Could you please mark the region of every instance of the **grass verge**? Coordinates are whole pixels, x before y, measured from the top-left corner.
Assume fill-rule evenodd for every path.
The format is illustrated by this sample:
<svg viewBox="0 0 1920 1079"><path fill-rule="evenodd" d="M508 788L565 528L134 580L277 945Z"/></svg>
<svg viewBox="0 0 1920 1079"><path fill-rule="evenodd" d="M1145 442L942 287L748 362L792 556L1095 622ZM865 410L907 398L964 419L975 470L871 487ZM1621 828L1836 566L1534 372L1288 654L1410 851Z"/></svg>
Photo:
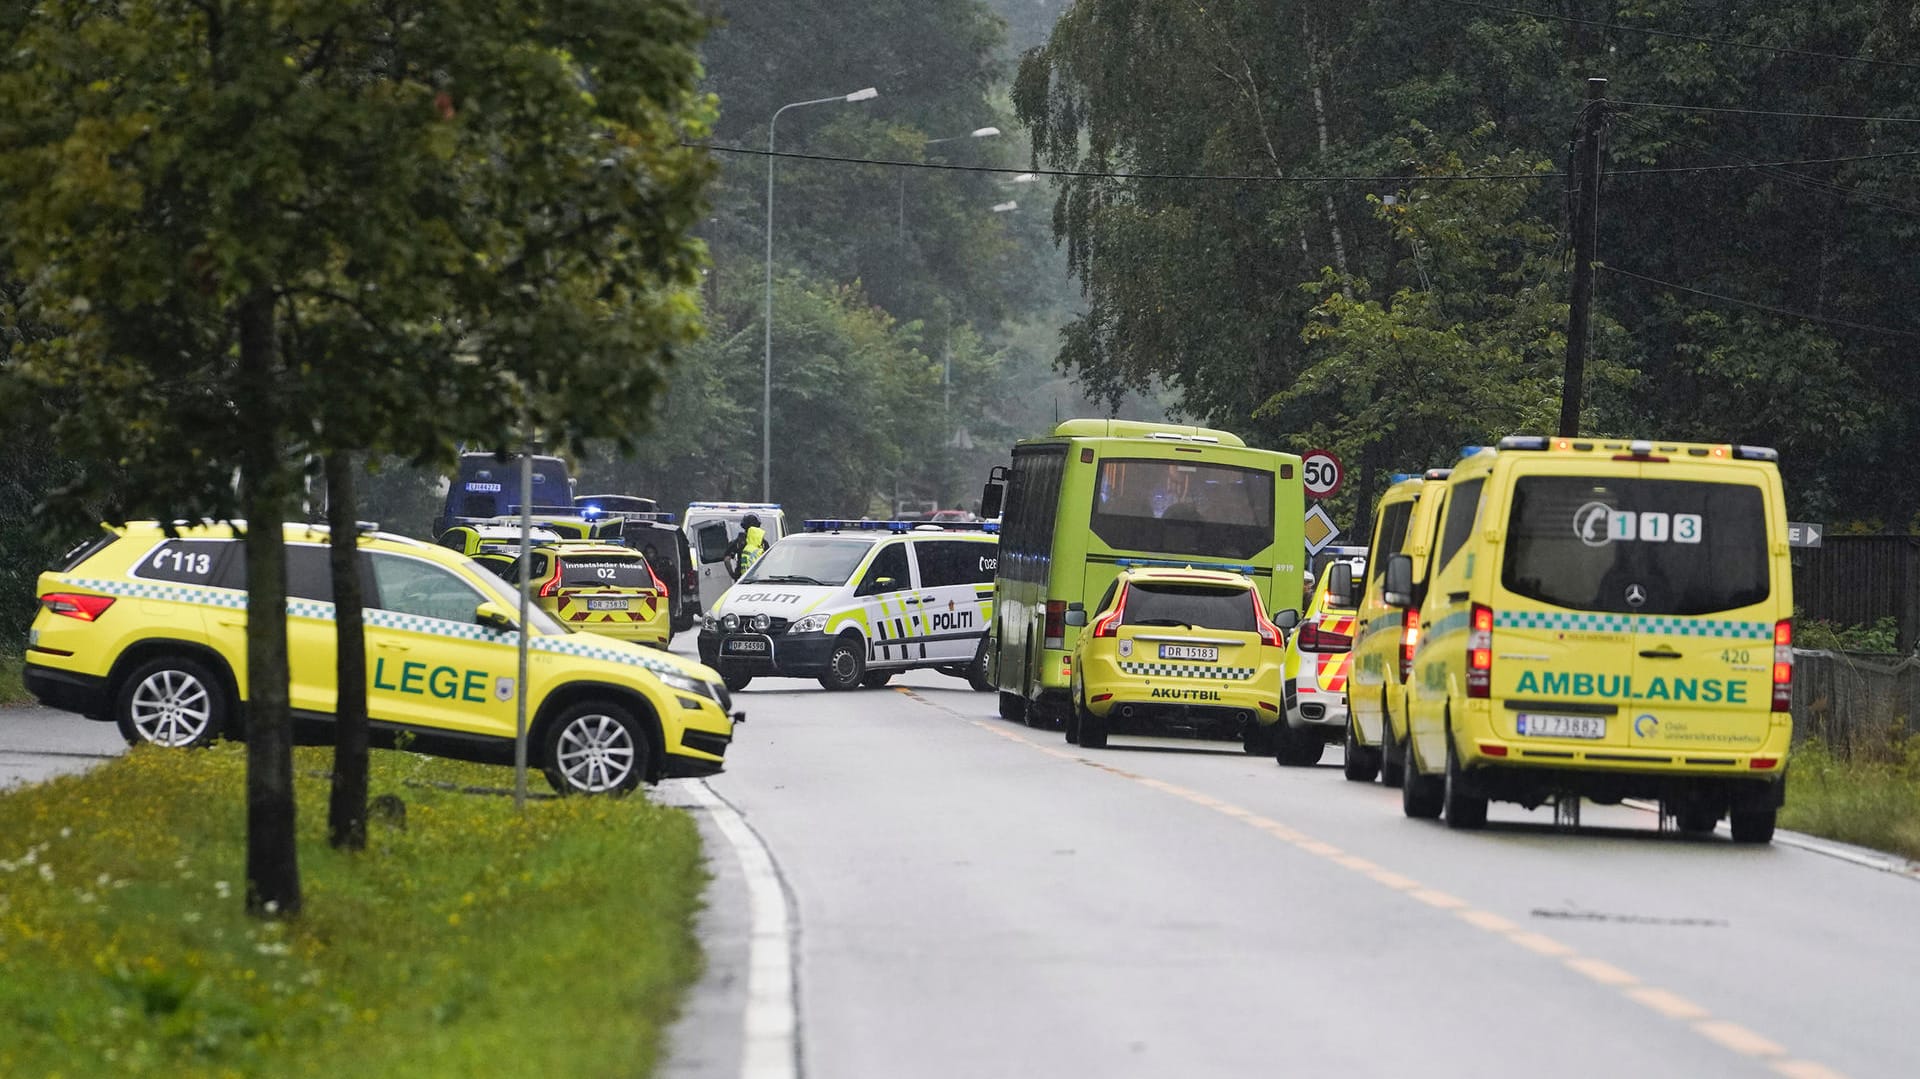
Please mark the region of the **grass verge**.
<svg viewBox="0 0 1920 1079"><path fill-rule="evenodd" d="M305 914L287 922L258 922L243 913L244 747L226 743L198 753L141 748L92 772L0 794L0 1076L647 1076L660 1056L663 1032L700 967L691 922L704 881L695 826L685 814L635 798L541 800L516 813L509 798L461 794L415 783L511 786L507 770L375 751L371 791L399 794L407 803L404 828L373 823L366 852L333 852L324 839L327 781L307 776L330 768L330 748L295 751Z"/></svg>
<svg viewBox="0 0 1920 1079"><path fill-rule="evenodd" d="M1794 749L1786 804L1778 818L1783 827L1920 860L1920 739L1897 740L1877 753L1857 753L1847 760L1835 755L1822 741L1810 740Z"/></svg>
<svg viewBox="0 0 1920 1079"><path fill-rule="evenodd" d="M0 651L0 705L34 703L34 698L25 689L22 678L22 657L15 653Z"/></svg>

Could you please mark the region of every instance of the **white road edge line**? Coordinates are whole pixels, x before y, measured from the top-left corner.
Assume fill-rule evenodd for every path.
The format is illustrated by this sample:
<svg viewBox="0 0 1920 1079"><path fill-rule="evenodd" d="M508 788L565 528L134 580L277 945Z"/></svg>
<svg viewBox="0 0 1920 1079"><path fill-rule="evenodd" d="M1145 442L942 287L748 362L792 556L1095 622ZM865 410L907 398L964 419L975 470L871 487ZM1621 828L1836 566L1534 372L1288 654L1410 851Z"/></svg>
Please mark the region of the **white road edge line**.
<svg viewBox="0 0 1920 1079"><path fill-rule="evenodd" d="M1920 881L1920 864L1893 855L1781 828L1775 834L1773 842L1843 861L1858 866L1892 874L1911 880ZM1659 804L1638 799L1623 799L1622 804L1640 811L1659 814ZM1720 835L1731 835L1728 825L1723 822L1715 828Z"/></svg>
<svg viewBox="0 0 1920 1079"><path fill-rule="evenodd" d="M744 818L700 780L685 785L692 801L708 811L738 858L748 890L750 915L747 998L743 1016L742 1079L794 1079L798 1076L797 1035L798 1030L791 922L786 894L768 849Z"/></svg>

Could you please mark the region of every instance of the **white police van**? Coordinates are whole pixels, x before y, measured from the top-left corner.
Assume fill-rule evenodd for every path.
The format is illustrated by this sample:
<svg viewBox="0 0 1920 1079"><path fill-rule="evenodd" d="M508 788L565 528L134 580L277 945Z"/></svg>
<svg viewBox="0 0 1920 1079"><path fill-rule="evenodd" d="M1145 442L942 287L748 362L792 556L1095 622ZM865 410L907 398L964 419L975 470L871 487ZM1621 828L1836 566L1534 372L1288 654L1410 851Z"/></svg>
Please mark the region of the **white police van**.
<svg viewBox="0 0 1920 1079"><path fill-rule="evenodd" d="M781 505L772 503L697 501L689 504L682 527L698 569L699 595L702 611L712 611L736 578L732 560L727 553L729 545L744 531L743 521L748 515L757 516L770 544L785 536L785 519Z"/></svg>
<svg viewBox="0 0 1920 1079"><path fill-rule="evenodd" d="M720 671L730 689L742 689L756 676L808 677L833 690L882 686L896 672L926 667L966 680L978 692L994 689L985 674L984 638L992 619L998 552L997 525L950 526L908 521L805 521L805 531L776 542L707 612L698 640L702 660Z"/></svg>

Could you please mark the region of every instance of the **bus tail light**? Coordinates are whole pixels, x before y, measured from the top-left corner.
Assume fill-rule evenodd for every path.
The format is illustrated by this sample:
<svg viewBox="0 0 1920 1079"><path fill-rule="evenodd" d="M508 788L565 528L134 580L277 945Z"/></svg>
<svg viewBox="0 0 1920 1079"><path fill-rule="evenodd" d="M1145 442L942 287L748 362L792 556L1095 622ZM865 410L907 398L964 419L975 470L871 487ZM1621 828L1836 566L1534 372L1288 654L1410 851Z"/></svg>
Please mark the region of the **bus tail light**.
<svg viewBox="0 0 1920 1079"><path fill-rule="evenodd" d="M1094 638L1117 637L1117 630L1122 622L1129 588L1123 586L1112 611L1097 618L1091 626L1091 631Z"/></svg>
<svg viewBox="0 0 1920 1079"><path fill-rule="evenodd" d="M1401 637L1400 680L1403 685L1410 680L1415 653L1420 633L1420 617L1417 609L1409 608L1402 612L1403 627Z"/></svg>
<svg viewBox="0 0 1920 1079"><path fill-rule="evenodd" d="M1475 604L1471 608L1470 630L1468 640L1467 694L1469 698L1486 698L1490 695L1491 668L1493 659L1492 644L1494 617L1492 610L1485 605Z"/></svg>
<svg viewBox="0 0 1920 1079"><path fill-rule="evenodd" d="M1274 647L1283 647L1285 642L1282 632L1272 621L1263 608L1260 593L1256 590L1249 590L1249 595L1253 604L1256 621L1256 630L1263 645ZM1305 638L1302 637L1302 647L1305 647Z"/></svg>
<svg viewBox="0 0 1920 1079"><path fill-rule="evenodd" d="M39 598L47 612L89 622L94 621L115 602L115 597L80 593L49 593Z"/></svg>
<svg viewBox="0 0 1920 1079"><path fill-rule="evenodd" d="M1066 602L1059 600L1049 600L1045 602L1044 619L1043 647L1050 649L1064 649Z"/></svg>
<svg viewBox="0 0 1920 1079"><path fill-rule="evenodd" d="M1772 682L1772 697L1771 712L1787 712L1791 711L1793 666L1792 645L1792 628L1790 620L1777 621L1774 633L1774 652Z"/></svg>

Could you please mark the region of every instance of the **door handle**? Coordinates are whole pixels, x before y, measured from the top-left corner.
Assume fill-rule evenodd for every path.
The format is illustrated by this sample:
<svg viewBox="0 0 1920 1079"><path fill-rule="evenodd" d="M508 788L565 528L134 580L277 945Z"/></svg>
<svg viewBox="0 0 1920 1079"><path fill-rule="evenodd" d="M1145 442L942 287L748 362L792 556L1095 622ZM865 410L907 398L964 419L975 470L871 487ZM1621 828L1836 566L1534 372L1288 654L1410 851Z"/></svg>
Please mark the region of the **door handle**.
<svg viewBox="0 0 1920 1079"><path fill-rule="evenodd" d="M1449 593L1448 597L1449 603L1462 603L1467 601L1470 597L1470 593L1465 591Z"/></svg>
<svg viewBox="0 0 1920 1079"><path fill-rule="evenodd" d="M924 602L921 597L911 597L905 598L901 601L904 604L913 604L917 605Z"/></svg>
<svg viewBox="0 0 1920 1079"><path fill-rule="evenodd" d="M410 646L386 641L382 641L377 643L376 647L385 650L403 652L410 651Z"/></svg>
<svg viewBox="0 0 1920 1079"><path fill-rule="evenodd" d="M1682 654L1676 651L1660 650L1643 650L1638 653L1640 657L1652 659L1678 659L1682 658Z"/></svg>

